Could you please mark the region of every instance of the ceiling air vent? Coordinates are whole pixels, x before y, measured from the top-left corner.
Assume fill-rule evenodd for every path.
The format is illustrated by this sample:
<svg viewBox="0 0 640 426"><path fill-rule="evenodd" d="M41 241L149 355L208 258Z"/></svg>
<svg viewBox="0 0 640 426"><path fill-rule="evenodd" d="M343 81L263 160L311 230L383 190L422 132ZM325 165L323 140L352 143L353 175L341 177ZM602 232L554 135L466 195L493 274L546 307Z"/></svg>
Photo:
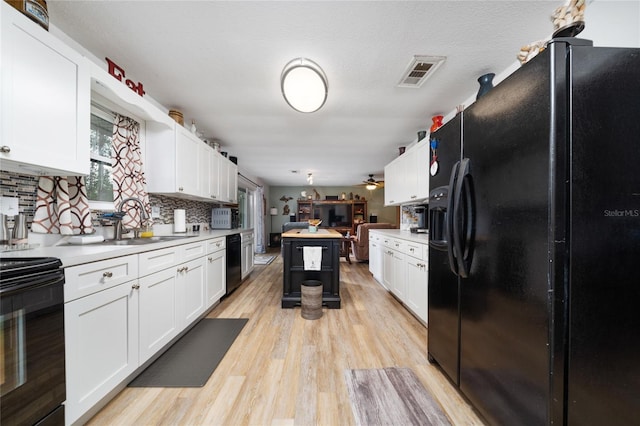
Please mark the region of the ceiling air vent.
<svg viewBox="0 0 640 426"><path fill-rule="evenodd" d="M412 59L398 84L398 87L404 87L419 88L424 82L444 61L447 57L439 56L414 56Z"/></svg>

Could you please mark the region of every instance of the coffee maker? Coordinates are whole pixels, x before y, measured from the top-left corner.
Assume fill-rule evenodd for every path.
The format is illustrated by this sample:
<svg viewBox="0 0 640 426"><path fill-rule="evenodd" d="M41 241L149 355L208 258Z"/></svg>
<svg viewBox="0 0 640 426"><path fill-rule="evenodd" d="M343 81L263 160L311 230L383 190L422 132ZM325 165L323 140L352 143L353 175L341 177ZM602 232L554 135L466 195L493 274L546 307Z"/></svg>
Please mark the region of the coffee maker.
<svg viewBox="0 0 640 426"><path fill-rule="evenodd" d="M414 207L414 214L417 219L417 226L411 227L410 230L413 233L428 233L428 205L422 205Z"/></svg>

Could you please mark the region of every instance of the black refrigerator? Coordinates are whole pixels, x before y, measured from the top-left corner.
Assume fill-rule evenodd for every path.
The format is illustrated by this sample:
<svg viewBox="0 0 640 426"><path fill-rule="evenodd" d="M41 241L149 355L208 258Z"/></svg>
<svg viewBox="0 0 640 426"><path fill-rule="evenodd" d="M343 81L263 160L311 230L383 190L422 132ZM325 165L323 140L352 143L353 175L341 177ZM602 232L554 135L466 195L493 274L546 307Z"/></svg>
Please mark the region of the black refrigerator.
<svg viewBox="0 0 640 426"><path fill-rule="evenodd" d="M567 424L571 425L636 424L640 418L640 278L635 272L640 261L640 49L593 47L590 41L572 38L557 38L543 51L432 135L432 156L438 163L430 178L429 317L428 346L429 359L437 364L491 425Z"/></svg>

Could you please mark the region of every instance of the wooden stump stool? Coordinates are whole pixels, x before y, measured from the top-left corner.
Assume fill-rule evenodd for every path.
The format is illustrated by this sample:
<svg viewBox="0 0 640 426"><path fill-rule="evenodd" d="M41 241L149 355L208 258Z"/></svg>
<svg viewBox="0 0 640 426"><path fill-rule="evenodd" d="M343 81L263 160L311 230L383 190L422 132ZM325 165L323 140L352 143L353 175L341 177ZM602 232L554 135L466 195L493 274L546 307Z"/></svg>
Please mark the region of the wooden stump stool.
<svg viewBox="0 0 640 426"><path fill-rule="evenodd" d="M320 318L322 315L322 297L323 289L322 282L317 280L306 280L301 283L301 314L304 319L314 320Z"/></svg>

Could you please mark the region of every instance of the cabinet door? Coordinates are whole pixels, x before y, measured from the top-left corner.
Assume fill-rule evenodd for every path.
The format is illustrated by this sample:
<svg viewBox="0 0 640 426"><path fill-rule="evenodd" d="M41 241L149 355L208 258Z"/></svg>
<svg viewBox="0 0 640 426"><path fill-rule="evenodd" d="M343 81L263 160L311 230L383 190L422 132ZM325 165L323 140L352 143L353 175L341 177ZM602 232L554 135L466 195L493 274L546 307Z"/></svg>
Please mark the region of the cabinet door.
<svg viewBox="0 0 640 426"><path fill-rule="evenodd" d="M176 188L177 192L188 195L200 196L200 163L198 159L199 147L202 143L181 126L177 125L176 130L175 157L176 155Z"/></svg>
<svg viewBox="0 0 640 426"><path fill-rule="evenodd" d="M430 156L430 146L426 140L420 143L417 148L415 154L415 163L416 185L416 197L418 200L427 199L429 196L429 178Z"/></svg>
<svg viewBox="0 0 640 426"><path fill-rule="evenodd" d="M211 199L211 191L209 178L210 174L209 169L210 169L211 155L212 148L211 148L203 142L198 144L198 181L199 194L203 199Z"/></svg>
<svg viewBox="0 0 640 426"><path fill-rule="evenodd" d="M394 280L395 276L394 271L394 260L393 262L394 255L394 251L387 248L383 249L383 269L382 273L383 277L382 283L384 287L388 290L392 290L394 286Z"/></svg>
<svg viewBox="0 0 640 426"><path fill-rule="evenodd" d="M89 175L90 87L89 64L85 58L2 1L0 48L1 59L0 84L1 89L0 104L0 132L3 148L0 154L3 170L11 170L28 174L69 175Z"/></svg>
<svg viewBox="0 0 640 426"><path fill-rule="evenodd" d="M416 185L417 179L415 175L415 163L414 150L411 150L399 157L398 172L399 180L400 184L398 190L398 195L399 203L402 203L414 201L416 196Z"/></svg>
<svg viewBox="0 0 640 426"><path fill-rule="evenodd" d="M214 200L220 200L219 176L220 158L220 154L216 150L212 150L209 155L210 159L209 164L209 188L210 198Z"/></svg>
<svg viewBox="0 0 640 426"><path fill-rule="evenodd" d="M237 203L238 201L237 193L238 185L238 169L237 165L229 161L228 168L228 200L233 203Z"/></svg>
<svg viewBox="0 0 640 426"><path fill-rule="evenodd" d="M226 202L230 200L229 195L229 165L231 164L225 157L220 157L218 173L218 178L219 196L219 200Z"/></svg>
<svg viewBox="0 0 640 426"><path fill-rule="evenodd" d="M407 256L406 269L406 303L416 316L426 323L428 313L428 272L426 262Z"/></svg>
<svg viewBox="0 0 640 426"><path fill-rule="evenodd" d="M385 199L385 205L395 205L400 203L400 192L399 188L401 184L401 172L399 168L399 163L397 159L393 162L384 167L385 187L385 191L384 195Z"/></svg>
<svg viewBox="0 0 640 426"><path fill-rule="evenodd" d="M241 260L242 272L242 279L243 279L250 274L254 267L254 247L252 242L243 243Z"/></svg>
<svg viewBox="0 0 640 426"><path fill-rule="evenodd" d="M197 259L177 266L177 298L181 329L185 327L197 319L205 310L205 257Z"/></svg>
<svg viewBox="0 0 640 426"><path fill-rule="evenodd" d="M71 424L119 384L138 367L138 292L134 280L93 294L65 304L66 379L67 385L66 414L66 424Z"/></svg>
<svg viewBox="0 0 640 426"><path fill-rule="evenodd" d="M206 281L206 307L209 308L219 300L226 293L226 261L225 250L219 250L219 251L212 253L207 256Z"/></svg>
<svg viewBox="0 0 640 426"><path fill-rule="evenodd" d="M174 268L170 268L144 277L139 280L140 286L139 312L140 340L139 346L140 350L140 364L144 363L154 354L173 339L180 331L177 313L176 299L177 287L176 272Z"/></svg>
<svg viewBox="0 0 640 426"><path fill-rule="evenodd" d="M406 302L406 271L404 263L405 263L405 255L401 252L397 250L393 250L393 261L392 259L393 267L393 282L392 291L401 301Z"/></svg>
<svg viewBox="0 0 640 426"><path fill-rule="evenodd" d="M383 267L382 250L379 241L370 238L369 243L369 270L375 279L379 282L383 281L382 275L382 271Z"/></svg>

